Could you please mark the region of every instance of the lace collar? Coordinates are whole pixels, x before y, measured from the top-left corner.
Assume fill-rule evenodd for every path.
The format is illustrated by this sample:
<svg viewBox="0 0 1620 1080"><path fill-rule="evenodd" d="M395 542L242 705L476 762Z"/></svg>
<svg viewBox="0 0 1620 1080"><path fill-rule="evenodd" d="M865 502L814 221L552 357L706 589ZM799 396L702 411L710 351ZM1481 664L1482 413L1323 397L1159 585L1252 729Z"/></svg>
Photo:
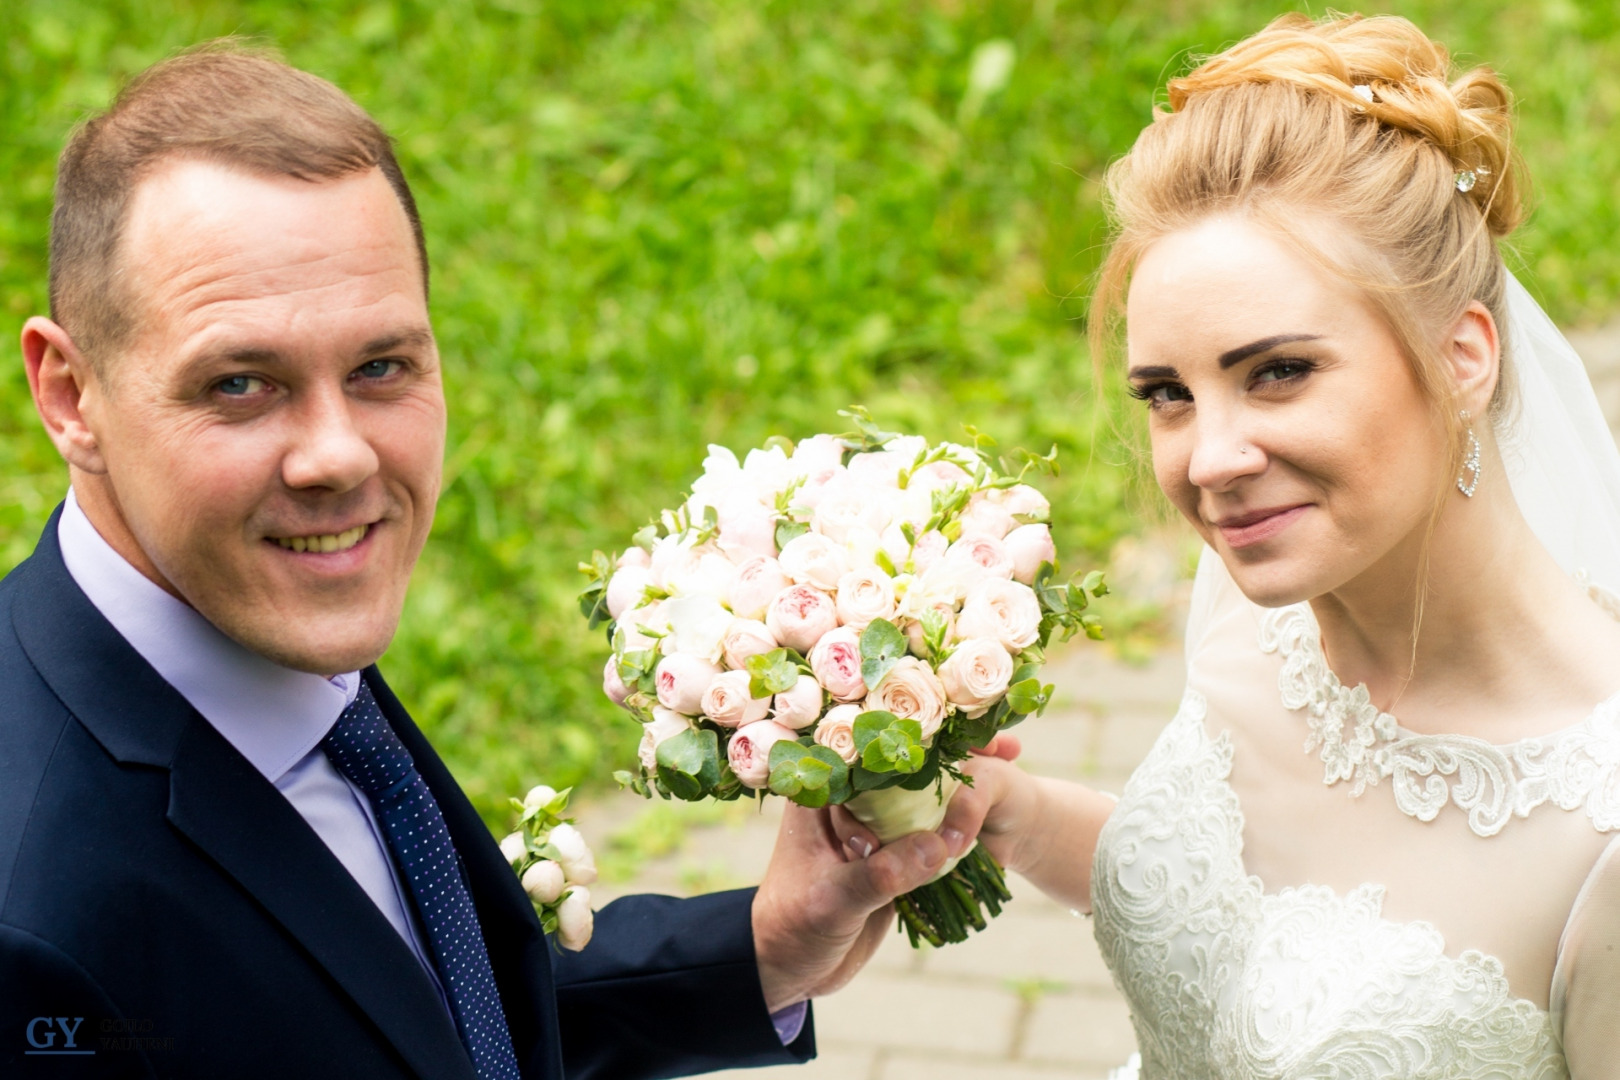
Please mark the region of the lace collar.
<svg viewBox="0 0 1620 1080"><path fill-rule="evenodd" d="M1347 689L1327 665L1314 616L1306 603L1268 611L1261 618L1259 644L1263 652L1280 654L1284 662L1278 680L1284 706L1292 710L1305 709L1309 732L1304 751L1320 753L1326 785L1349 781L1353 798L1388 777L1399 810L1421 821L1433 821L1449 800L1466 813L1471 830L1483 838L1497 834L1513 816L1522 818L1547 801L1565 810L1583 809L1600 832L1620 830L1620 693L1603 702L1581 723L1561 731L1500 746L1472 736L1415 734L1401 729L1394 717L1373 705L1365 685Z"/></svg>

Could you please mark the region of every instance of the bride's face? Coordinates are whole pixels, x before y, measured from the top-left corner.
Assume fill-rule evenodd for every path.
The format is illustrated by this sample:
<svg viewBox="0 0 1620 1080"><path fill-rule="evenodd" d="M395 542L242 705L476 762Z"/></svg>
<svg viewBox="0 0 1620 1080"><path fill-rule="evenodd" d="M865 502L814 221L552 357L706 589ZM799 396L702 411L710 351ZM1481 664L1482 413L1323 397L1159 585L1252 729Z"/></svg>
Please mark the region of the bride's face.
<svg viewBox="0 0 1620 1080"><path fill-rule="evenodd" d="M1148 403L1154 471L1164 492L1220 556L1246 596L1264 606L1281 606L1329 593L1413 545L1425 528L1449 465L1444 431L1391 331L1354 288L1332 276L1263 229L1238 218L1219 217L1157 241L1138 262L1127 301L1128 375L1134 391Z"/></svg>

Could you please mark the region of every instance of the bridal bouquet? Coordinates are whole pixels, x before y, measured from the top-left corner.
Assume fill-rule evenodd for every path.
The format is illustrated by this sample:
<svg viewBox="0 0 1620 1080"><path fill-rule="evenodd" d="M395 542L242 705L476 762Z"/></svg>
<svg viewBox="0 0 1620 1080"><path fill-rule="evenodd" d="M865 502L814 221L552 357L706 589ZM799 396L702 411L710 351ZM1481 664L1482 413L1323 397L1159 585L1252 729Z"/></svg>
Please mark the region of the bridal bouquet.
<svg viewBox="0 0 1620 1080"><path fill-rule="evenodd" d="M853 434L772 441L740 462L730 450L713 445L687 500L635 535L633 545L615 560L599 552L581 568L590 580L580 603L593 628L609 622L612 651L603 673L605 693L643 724L639 769L615 775L640 794L694 800L771 792L812 808L841 803L884 842L938 826L961 775L957 765L1001 730L1043 710L1052 690L1037 677L1051 635L1102 634L1088 601L1106 592L1100 572L1071 583L1058 580L1048 501L1024 479L1056 459L1025 454L1017 466L991 460L979 434L971 447L882 432L857 408ZM980 846L897 904L911 943L961 941L1009 898L1001 869Z"/></svg>
<svg viewBox="0 0 1620 1080"><path fill-rule="evenodd" d="M531 789L523 800L510 799L519 816L518 829L502 839L500 848L533 903L545 934L555 934L561 947L580 952L587 945L593 933L594 920L588 887L598 879L594 855L570 819L563 817L572 789L559 792L543 784Z"/></svg>

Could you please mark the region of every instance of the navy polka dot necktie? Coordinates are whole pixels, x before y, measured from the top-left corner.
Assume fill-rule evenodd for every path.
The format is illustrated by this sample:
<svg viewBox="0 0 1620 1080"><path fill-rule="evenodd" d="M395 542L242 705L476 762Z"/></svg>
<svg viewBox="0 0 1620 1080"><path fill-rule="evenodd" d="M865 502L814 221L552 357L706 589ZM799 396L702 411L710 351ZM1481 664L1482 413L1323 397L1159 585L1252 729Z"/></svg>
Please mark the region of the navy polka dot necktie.
<svg viewBox="0 0 1620 1080"><path fill-rule="evenodd" d="M363 679L356 699L343 712L321 744L334 766L368 796L397 864L404 875L424 925L458 1030L480 1080L519 1080L520 1074L481 930L442 813L406 749L383 716Z"/></svg>

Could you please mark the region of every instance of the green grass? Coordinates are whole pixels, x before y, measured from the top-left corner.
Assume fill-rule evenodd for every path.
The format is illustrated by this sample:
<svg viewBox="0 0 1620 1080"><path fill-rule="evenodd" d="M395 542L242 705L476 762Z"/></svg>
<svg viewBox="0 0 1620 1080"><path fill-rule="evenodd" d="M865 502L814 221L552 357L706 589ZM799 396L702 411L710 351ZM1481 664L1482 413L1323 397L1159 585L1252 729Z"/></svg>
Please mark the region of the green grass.
<svg viewBox="0 0 1620 1080"><path fill-rule="evenodd" d="M708 441L740 447L835 427L837 407L863 401L889 424L944 439L969 421L1011 445L1061 447L1066 473L1051 486L1070 563L1092 563L1134 526L1127 455L1099 413L1082 341L1085 290L1104 236L1096 182L1103 165L1130 145L1167 73L1261 26L1282 4L1167 0L676 2L399 0L393 3L8 0L0 14L0 178L0 336L12 342L24 317L44 308L45 248L53 160L70 126L138 69L187 44L226 32L263 36L294 61L341 84L396 134L424 213L435 270L434 314L449 372L452 418L446 494L386 671L486 815L504 817L504 798L543 778L558 787L600 777L625 760L636 734L595 688L603 652L573 611L577 559L615 546L692 478ZM1620 293L1615 182L1620 176L1620 22L1609 4L1392 2L1462 55L1500 68L1523 99L1523 147L1539 181L1540 207L1517 245L1555 316L1581 322L1610 314ZM0 368L0 569L25 557L66 481L34 418L16 354ZM974 49L996 39L1012 43L1017 59L1005 88L964 106Z"/></svg>

